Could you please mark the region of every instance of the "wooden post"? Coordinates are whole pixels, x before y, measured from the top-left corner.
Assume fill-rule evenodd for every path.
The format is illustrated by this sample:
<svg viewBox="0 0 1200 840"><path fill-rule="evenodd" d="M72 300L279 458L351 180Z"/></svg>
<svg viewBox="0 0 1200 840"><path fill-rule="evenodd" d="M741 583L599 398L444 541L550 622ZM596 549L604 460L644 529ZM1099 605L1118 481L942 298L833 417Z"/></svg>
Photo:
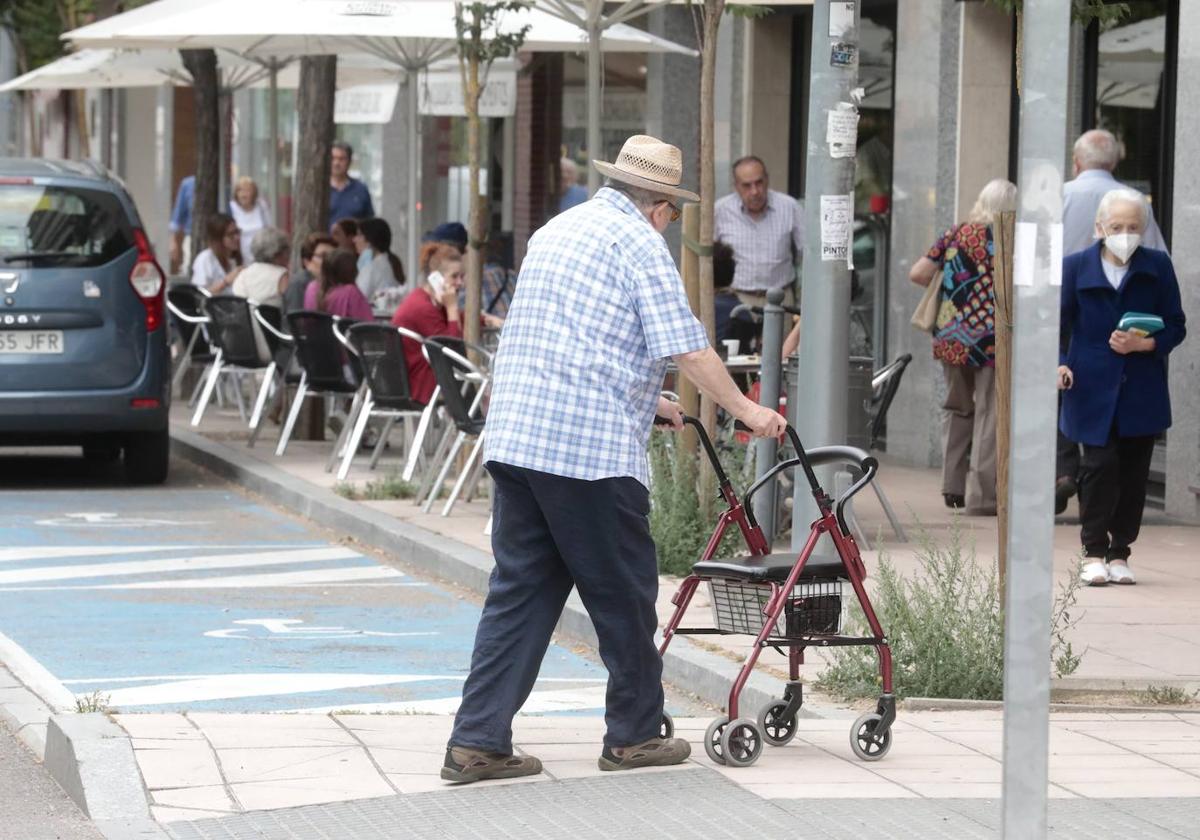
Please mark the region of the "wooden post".
<svg viewBox="0 0 1200 840"><path fill-rule="evenodd" d="M1003 212L993 227L994 256L993 279L995 299L994 325L995 335L995 359L997 475L998 564L1000 593L1004 592L1007 559L1009 463L1011 432L1013 302L1013 264L1015 212Z"/></svg>
<svg viewBox="0 0 1200 840"><path fill-rule="evenodd" d="M700 206L695 203L688 203L683 206L682 226L681 273L691 309L696 316L700 318L699 265L699 256L693 245L698 242L700 214ZM699 394L695 385L679 373L676 377L676 392L679 394L684 413L694 417L699 417ZM690 455L698 451L698 439L692 427L687 427L683 433L678 451Z"/></svg>

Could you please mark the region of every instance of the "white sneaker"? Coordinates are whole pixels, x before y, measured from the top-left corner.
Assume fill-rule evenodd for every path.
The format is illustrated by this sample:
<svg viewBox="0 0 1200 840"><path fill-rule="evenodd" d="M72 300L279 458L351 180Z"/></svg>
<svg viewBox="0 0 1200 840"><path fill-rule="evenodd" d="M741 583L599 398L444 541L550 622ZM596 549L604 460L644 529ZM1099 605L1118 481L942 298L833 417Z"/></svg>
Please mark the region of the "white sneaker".
<svg viewBox="0 0 1200 840"><path fill-rule="evenodd" d="M1107 570L1109 582L1116 584L1127 585L1132 585L1136 583L1135 577L1131 569L1126 563L1120 562L1109 562Z"/></svg>
<svg viewBox="0 0 1200 840"><path fill-rule="evenodd" d="M1085 563L1081 568L1080 575L1080 579L1083 584L1091 586L1101 586L1106 585L1109 581L1109 570L1103 561L1094 561Z"/></svg>

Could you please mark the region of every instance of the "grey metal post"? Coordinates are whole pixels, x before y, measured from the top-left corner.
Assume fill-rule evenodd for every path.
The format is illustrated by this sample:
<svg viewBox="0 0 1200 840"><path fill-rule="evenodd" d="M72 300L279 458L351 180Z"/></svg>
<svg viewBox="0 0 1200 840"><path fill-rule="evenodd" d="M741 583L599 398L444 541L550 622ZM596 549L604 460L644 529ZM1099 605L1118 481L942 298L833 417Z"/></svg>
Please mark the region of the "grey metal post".
<svg viewBox="0 0 1200 840"><path fill-rule="evenodd" d="M781 387L782 369L781 355L783 336L784 310L780 307L784 299L784 292L781 288L768 291L764 315L761 353L760 404L774 409L778 407ZM776 502L775 483L759 492L753 503L754 514L767 539L768 544L773 543L776 520ZM755 466L756 478L761 477L777 462L778 442L773 436L756 440Z"/></svg>
<svg viewBox="0 0 1200 840"><path fill-rule="evenodd" d="M813 10L805 201L807 232L804 251L799 373L795 392L790 398L800 437L806 447L845 443L846 432L851 288L849 261L852 232L855 164L853 139L849 139L849 154L835 157L829 138L832 127L845 125L830 113L845 114L856 109L852 92L857 86L859 4L816 0ZM792 545L798 551L808 537L810 523L819 515L805 481L794 481ZM820 470L820 479L827 488L832 486L832 467Z"/></svg>
<svg viewBox="0 0 1200 840"><path fill-rule="evenodd" d="M422 132L419 110L419 67L414 65L406 67L406 97L408 129L411 140L407 159L408 203L406 215L407 227L405 263L406 269L414 278L417 274L421 226L420 210L421 196L420 161Z"/></svg>
<svg viewBox="0 0 1200 840"><path fill-rule="evenodd" d="M1071 0L1025 0L1022 25L1023 40L1019 156L1019 195L1014 254L1014 318L1008 536L1009 540L1005 621L1003 771L1003 838L1033 840L1046 837L1051 611L1053 576L1053 494L1057 419L1055 381L1058 353L1062 242L1062 186L1067 137L1069 56Z"/></svg>
<svg viewBox="0 0 1200 840"><path fill-rule="evenodd" d="M602 102L602 34L603 0L588 0L586 7L586 27L588 38L587 61L587 135L589 162L603 159L601 124ZM588 165L588 191L593 194L600 187L600 176L595 167Z"/></svg>
<svg viewBox="0 0 1200 840"><path fill-rule="evenodd" d="M278 81L279 59L272 57L268 64L269 78L268 111L269 128L268 135L270 147L268 155L268 181L270 185L272 212L275 226L282 229L280 185L278 151L279 144Z"/></svg>

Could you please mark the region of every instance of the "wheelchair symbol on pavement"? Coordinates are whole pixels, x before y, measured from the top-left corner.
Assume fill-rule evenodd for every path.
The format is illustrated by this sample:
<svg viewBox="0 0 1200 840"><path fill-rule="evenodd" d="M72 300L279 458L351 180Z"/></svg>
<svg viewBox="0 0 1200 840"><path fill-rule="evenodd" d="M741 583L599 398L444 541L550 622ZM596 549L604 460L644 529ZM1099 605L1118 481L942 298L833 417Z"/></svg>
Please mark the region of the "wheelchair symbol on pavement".
<svg viewBox="0 0 1200 840"><path fill-rule="evenodd" d="M304 626L304 620L290 619L259 618L236 620L232 622L236 627L206 631L203 635L210 638L229 639L285 639L302 640L335 639L373 637L410 637L439 635L437 631L423 632L394 632L363 630L356 630L339 626Z"/></svg>
<svg viewBox="0 0 1200 840"><path fill-rule="evenodd" d="M186 523L174 520L132 517L126 518L117 513L105 512L79 512L77 513L67 513L58 518L37 520L35 524L45 526L68 527L148 527L170 525L188 525L208 524L204 522L192 522Z"/></svg>

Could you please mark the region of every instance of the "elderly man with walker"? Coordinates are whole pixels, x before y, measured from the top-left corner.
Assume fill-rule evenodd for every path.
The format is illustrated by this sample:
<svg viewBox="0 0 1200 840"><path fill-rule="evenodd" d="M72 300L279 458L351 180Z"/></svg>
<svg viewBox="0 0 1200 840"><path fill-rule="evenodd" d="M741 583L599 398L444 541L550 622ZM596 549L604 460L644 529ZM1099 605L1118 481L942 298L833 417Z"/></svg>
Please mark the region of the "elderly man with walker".
<svg viewBox="0 0 1200 840"><path fill-rule="evenodd" d="M699 198L682 188L681 151L654 138L640 135L628 139L614 163L594 162L608 183L591 199L555 217L531 238L497 354L484 451L485 464L495 483L492 541L495 565L477 633L471 666L441 772L442 779L463 782L537 774L543 767L535 756L513 755L511 721L532 690L553 631L573 585L593 620L609 679L606 701L607 730L598 762L602 771L681 763L691 752L686 740L659 736L663 713L662 666L656 643L657 562L649 528L647 442L656 413L682 429L681 410L659 395L669 358L703 391L760 436L782 434L786 421L777 412L749 401L736 387L689 307L679 274L661 235L680 214L678 200Z"/></svg>

